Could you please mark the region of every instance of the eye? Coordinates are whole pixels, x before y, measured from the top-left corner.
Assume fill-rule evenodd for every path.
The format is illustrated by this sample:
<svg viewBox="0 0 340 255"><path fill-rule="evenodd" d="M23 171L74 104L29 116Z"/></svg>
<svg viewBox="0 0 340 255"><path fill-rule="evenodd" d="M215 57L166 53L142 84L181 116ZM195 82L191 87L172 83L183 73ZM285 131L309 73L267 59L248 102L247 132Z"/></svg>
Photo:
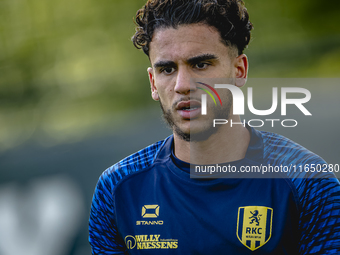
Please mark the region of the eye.
<svg viewBox="0 0 340 255"><path fill-rule="evenodd" d="M175 70L175 68L171 67L166 67L160 70L160 71L165 74L168 75L172 74Z"/></svg>
<svg viewBox="0 0 340 255"><path fill-rule="evenodd" d="M194 66L198 69L206 69L210 64L202 62L200 63L198 63Z"/></svg>

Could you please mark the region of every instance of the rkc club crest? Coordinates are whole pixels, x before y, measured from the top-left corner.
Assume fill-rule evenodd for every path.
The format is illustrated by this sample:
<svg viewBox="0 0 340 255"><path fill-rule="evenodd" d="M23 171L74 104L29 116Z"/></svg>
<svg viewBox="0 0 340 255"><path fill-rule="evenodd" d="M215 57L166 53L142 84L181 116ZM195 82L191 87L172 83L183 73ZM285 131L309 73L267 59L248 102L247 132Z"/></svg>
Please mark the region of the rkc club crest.
<svg viewBox="0 0 340 255"><path fill-rule="evenodd" d="M256 250L268 242L271 237L272 231L272 225L273 209L268 207L260 206L246 206L244 207L239 207L238 211L237 228L237 236L240 242L252 251Z"/></svg>

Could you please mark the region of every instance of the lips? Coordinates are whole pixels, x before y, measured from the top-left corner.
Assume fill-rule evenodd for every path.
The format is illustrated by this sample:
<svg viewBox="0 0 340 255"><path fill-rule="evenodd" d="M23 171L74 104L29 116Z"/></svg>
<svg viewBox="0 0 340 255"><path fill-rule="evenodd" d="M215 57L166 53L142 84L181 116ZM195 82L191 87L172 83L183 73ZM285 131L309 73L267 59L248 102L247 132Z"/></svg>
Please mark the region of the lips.
<svg viewBox="0 0 340 255"><path fill-rule="evenodd" d="M179 114L185 119L192 119L196 117L200 114L201 110L201 104L199 101L193 100L189 100L191 101L182 101L177 104L176 109Z"/></svg>

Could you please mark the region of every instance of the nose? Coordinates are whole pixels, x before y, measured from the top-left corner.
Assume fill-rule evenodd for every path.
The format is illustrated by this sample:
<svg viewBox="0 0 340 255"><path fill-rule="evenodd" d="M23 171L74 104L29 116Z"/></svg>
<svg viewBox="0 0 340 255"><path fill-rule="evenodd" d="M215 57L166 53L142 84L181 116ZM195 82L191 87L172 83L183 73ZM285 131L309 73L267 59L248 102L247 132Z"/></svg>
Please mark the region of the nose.
<svg viewBox="0 0 340 255"><path fill-rule="evenodd" d="M186 95L195 90L197 89L192 81L192 76L187 68L183 67L184 68L179 68L176 79L176 84L174 89L177 93Z"/></svg>

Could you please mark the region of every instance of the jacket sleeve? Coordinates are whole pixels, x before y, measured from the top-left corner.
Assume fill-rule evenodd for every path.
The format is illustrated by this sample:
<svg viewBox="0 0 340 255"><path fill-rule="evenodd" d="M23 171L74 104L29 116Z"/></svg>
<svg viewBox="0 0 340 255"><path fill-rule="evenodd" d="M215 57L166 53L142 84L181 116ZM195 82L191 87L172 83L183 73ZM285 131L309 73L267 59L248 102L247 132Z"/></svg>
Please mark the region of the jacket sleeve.
<svg viewBox="0 0 340 255"><path fill-rule="evenodd" d="M108 175L104 172L100 178L97 184L93 197L91 208L89 223L89 241L91 245L93 255L106 254L104 255L113 254L125 254L126 248L124 242L118 233L115 220L115 212L113 195L112 191L114 186Z"/></svg>
<svg viewBox="0 0 340 255"><path fill-rule="evenodd" d="M301 233L300 246L300 250L299 254L308 255L316 254L320 255L325 254L340 254L340 186L338 181L332 173L332 178L317 178L303 179L300 187L304 190L301 194L300 201L301 206L300 223L299 225Z"/></svg>

